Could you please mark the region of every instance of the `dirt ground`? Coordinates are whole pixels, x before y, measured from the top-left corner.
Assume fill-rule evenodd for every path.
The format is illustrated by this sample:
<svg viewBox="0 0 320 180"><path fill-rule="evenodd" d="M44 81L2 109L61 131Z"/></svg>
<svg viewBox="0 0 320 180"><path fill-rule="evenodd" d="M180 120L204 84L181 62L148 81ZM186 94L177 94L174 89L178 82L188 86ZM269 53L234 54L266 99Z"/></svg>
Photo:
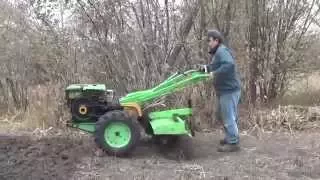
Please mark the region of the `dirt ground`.
<svg viewBox="0 0 320 180"><path fill-rule="evenodd" d="M242 144L242 148L240 152L232 153L216 153L217 143L222 134L218 132L210 133L197 133L192 146L195 153L194 159L190 161L171 159L167 156L159 151L156 147L146 141L142 142L130 158L119 158L104 156L101 157L95 153L96 149L93 140L90 136L58 135L50 135L39 138L26 134L17 136L17 135L2 134L0 137L0 179L3 180L30 180L52 179L67 180L116 179L221 179L225 180L248 179L263 179L267 180L276 179L320 179L320 146L318 133L301 133L293 135L282 133L266 133L262 136L256 137L243 133L241 137Z"/></svg>

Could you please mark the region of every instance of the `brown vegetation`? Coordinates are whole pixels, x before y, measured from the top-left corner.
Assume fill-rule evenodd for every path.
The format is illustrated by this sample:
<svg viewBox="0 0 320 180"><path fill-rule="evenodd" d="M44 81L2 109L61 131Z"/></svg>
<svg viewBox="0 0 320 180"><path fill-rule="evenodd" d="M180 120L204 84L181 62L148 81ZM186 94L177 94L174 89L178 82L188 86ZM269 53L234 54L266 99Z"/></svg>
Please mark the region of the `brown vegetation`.
<svg viewBox="0 0 320 180"><path fill-rule="evenodd" d="M63 90L69 83L103 83L116 90L119 96L133 90L149 88L162 81L170 74L178 70L193 68L196 64L209 62L206 41L206 30L215 27L224 33L228 45L234 50L242 79L243 89L242 104L261 105L281 99L288 91L289 83L302 73L306 75L316 69L319 53L316 47L319 41L318 33L309 31L319 14L319 2L315 0L306 2L300 0L287 2L251 1L236 2L232 0L226 1L207 1L197 0L185 2L165 1L90 1L52 1L48 2L32 1L0 2L4 9L1 13L1 49L0 108L3 116L14 121L32 121L32 126L58 126L62 124L65 112L63 104L64 96ZM193 99L199 108L198 119L208 120L212 112L214 100L214 93L210 83L186 91L193 96ZM181 105L186 97L183 93L174 95L173 105Z"/></svg>
<svg viewBox="0 0 320 180"><path fill-rule="evenodd" d="M267 1L263 0L228 1L217 0L165 1L153 0L78 0L24 1L0 1L0 132L16 133L18 129L28 130L27 136L38 138L37 132L45 136L39 139L9 137L10 141L6 140L0 135L0 170L0 177L17 178L35 172L40 179L49 177L67 179L73 174L74 178L104 177L117 178L130 177L144 179L152 178L159 179L165 175L169 178L185 179L204 178L203 172L212 172L205 177L238 178L223 171L231 167L238 171L239 179L264 177L270 179L275 176L285 179L295 179L300 177L319 178L319 163L313 163L319 156L319 147L314 145L315 138L311 135L305 138L300 137L291 144L291 137L282 138L283 134L269 139L262 134L268 131L284 130L294 135L296 130L311 130L319 127L319 113L320 91L318 69L320 65L319 36L320 0ZM247 139L257 146L245 144L247 153L232 156L234 163L225 156L219 160L212 149L216 135L203 133L197 141L200 162L193 165L173 163L158 157L148 158L156 152L147 149L138 152L139 158L131 161L108 158L88 157L88 151L95 149L79 140L81 136L66 138L66 133L57 138L51 138L49 127L54 127L54 134L59 134L70 116L64 104L64 88L70 83L103 83L115 90L119 97L131 91L153 87L174 72L194 68L196 64L208 63L206 31L211 28L216 28L224 33L227 45L233 49L241 77L243 87L240 111L242 133L261 135L259 140ZM172 95L164 102L172 106L181 106L186 104L187 97L191 96L196 112L194 118L201 132L214 127L214 92L210 82ZM169 177L173 168L177 174ZM131 167L137 167L140 171L132 171ZM102 171L96 173L96 167ZM306 146L302 151L299 146ZM77 156L82 156L80 163ZM106 173L100 169L108 169ZM36 164L33 169L31 163ZM30 161L39 158L34 162Z"/></svg>

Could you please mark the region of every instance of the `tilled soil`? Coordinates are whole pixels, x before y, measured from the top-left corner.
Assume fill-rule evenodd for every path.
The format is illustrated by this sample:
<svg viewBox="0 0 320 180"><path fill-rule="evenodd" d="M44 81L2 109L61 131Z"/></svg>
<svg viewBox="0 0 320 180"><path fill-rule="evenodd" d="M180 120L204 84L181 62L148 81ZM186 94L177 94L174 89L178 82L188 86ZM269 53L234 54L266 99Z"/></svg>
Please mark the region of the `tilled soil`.
<svg viewBox="0 0 320 180"><path fill-rule="evenodd" d="M47 179L69 179L74 172L78 163L80 163L81 158L87 154L85 149L89 150L90 149L83 144L83 141L64 137L47 137L39 139L31 139L34 137L22 136L0 136L0 179Z"/></svg>
<svg viewBox="0 0 320 180"><path fill-rule="evenodd" d="M193 148L195 155L194 159L190 161L174 159L175 154L161 151L155 146L148 142L143 142L129 158L117 158L104 155L99 157L96 152L96 148L90 136L83 137L60 135L52 135L41 138L37 138L30 136L26 136L0 135L0 178L1 180L56 179L60 180L69 179L79 179L84 180L99 179L103 180L110 179L221 179L225 180L244 179L264 179L268 180L273 179L320 179L320 146L318 133L300 133L295 136L283 133L273 133L265 134L260 138L246 135L242 135L241 139L242 143L242 148L240 152L232 153L219 153L215 150L218 146L218 140L222 137L222 133L198 133L189 148Z"/></svg>

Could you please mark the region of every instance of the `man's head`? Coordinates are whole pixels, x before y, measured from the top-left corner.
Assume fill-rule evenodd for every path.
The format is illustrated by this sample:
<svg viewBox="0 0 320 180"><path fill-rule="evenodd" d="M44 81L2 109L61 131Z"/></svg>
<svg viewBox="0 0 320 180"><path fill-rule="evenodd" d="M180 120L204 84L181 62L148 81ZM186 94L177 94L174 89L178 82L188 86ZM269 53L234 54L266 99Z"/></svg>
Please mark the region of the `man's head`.
<svg viewBox="0 0 320 180"><path fill-rule="evenodd" d="M214 49L221 43L223 43L223 36L219 31L215 30L209 30L208 33L208 44L210 49Z"/></svg>

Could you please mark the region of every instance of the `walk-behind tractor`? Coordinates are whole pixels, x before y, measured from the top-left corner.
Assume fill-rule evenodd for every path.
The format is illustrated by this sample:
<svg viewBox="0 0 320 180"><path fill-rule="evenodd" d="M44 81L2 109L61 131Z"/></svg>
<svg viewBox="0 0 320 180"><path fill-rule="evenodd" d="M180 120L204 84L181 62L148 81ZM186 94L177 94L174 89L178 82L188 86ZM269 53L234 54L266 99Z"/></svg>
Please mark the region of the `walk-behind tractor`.
<svg viewBox="0 0 320 180"><path fill-rule="evenodd" d="M158 110L151 111L147 108L147 104L161 97L165 96L182 89L210 78L210 74L196 70L187 70L189 71L174 74L160 84L153 88L130 93L116 100L113 90L109 89L103 84L71 84L65 89L67 103L71 110L72 118L68 124L72 127L80 129L93 134L95 138L95 143L108 154L112 155L121 156L130 154L137 145L141 137L141 128L159 144L166 142L170 146L177 144L183 139L194 136L193 129L193 124L191 119L192 113L192 104L189 100L189 106L185 108Z"/></svg>

